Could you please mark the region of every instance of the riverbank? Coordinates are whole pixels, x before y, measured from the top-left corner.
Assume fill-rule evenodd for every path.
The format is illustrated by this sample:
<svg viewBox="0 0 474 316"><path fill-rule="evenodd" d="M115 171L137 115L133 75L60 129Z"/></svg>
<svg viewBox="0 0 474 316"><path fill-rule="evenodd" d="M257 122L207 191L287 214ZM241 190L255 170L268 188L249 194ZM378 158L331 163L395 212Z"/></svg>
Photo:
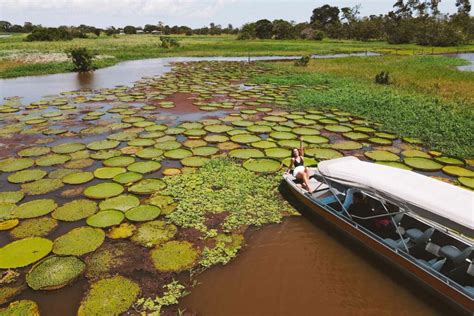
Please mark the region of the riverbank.
<svg viewBox="0 0 474 316"><path fill-rule="evenodd" d="M474 96L472 89L474 82L474 73L457 71L455 67L463 63L462 60L439 56L411 57L400 58L383 56L369 59L361 58L346 58L335 60L311 60L308 67L298 67L289 62L265 63L269 72L253 77L253 83L271 83L283 85L294 84L304 84L309 87L300 89L294 92L298 100L291 105L292 110L302 109L337 108L357 114L382 124L382 128L401 136L419 138L431 148L441 151L446 154L465 158L474 156L473 142ZM374 76L382 70L390 72L393 82L389 85L374 84ZM329 89L314 91L313 87L322 84L327 85Z"/></svg>
<svg viewBox="0 0 474 316"><path fill-rule="evenodd" d="M363 42L348 40L332 40L326 39L322 41L294 40L236 40L235 36L230 35L218 36L172 36L179 39L181 47L169 49L160 48L159 36L151 35L132 35L102 36L97 38L75 39L71 41L47 42L24 42L25 34L15 34L9 37L0 38L0 78L10 78L22 76L59 73L72 71L72 63L63 61L36 62L32 60L18 59L11 57L20 54L57 54L73 47L81 46L95 50L98 54L105 57L96 61L95 66L100 69L122 61L161 57L182 56L271 56L279 55L284 56L298 55L346 53L357 52L374 52L383 54L404 55L439 54L474 51L474 44L452 47L424 47L412 44L400 45L391 45L385 42Z"/></svg>

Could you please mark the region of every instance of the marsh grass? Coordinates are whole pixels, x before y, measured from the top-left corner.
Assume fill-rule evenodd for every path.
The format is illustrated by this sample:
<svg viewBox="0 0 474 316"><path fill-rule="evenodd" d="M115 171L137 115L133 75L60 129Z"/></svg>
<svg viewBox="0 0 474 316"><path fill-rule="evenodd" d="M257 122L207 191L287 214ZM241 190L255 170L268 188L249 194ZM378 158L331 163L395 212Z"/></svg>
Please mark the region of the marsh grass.
<svg viewBox="0 0 474 316"><path fill-rule="evenodd" d="M107 66L120 61L173 56L236 56L295 55L324 54L358 52L372 51L387 54L409 55L422 53L420 46L411 44L394 46L383 42L363 42L348 40L332 40L326 39L322 41L298 40L236 40L233 35L215 36L172 36L179 40L181 46L168 49L162 48L159 36L151 35L129 35L101 36L97 38L77 38L70 41L46 42L24 42L25 34L15 34L6 38L0 38L0 51L35 52L60 52L77 47L84 47L96 51L100 55L114 56L115 59L96 64L98 68ZM30 68L10 64L7 59L0 60L0 77L4 78L28 75L55 73L70 71L64 64L54 62L47 66L36 64L30 65ZM443 53L461 51L474 51L474 44L456 47L438 48L423 48L423 53Z"/></svg>
<svg viewBox="0 0 474 316"><path fill-rule="evenodd" d="M472 86L474 74L460 72L451 67L460 64L459 60L452 61L446 57L414 57L399 59L392 57L381 57L376 59L350 58L336 60L312 61L307 68L296 67L290 63L264 63L272 72L254 77L253 83L271 83L284 85L293 84L304 84L310 87L323 84L330 88L317 91L313 89L304 88L294 92L298 99L291 109L338 108L372 120L383 125L382 128L404 137L414 137L422 139L429 148L440 150L447 154L464 158L474 156L474 115L473 96ZM393 73L394 84L389 86L376 85L373 81L373 76L381 67ZM444 89L432 89L433 76Z"/></svg>

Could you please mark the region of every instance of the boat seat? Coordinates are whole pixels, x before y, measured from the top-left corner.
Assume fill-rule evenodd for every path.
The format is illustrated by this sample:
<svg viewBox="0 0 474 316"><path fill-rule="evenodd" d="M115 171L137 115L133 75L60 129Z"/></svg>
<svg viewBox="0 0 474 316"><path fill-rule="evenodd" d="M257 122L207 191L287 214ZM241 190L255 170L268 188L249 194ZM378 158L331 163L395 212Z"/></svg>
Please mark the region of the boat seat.
<svg viewBox="0 0 474 316"><path fill-rule="evenodd" d="M442 268L447 260L446 258L438 259L440 258L436 258L429 260L429 261L421 259L417 259L418 262L431 268L434 270L439 272Z"/></svg>
<svg viewBox="0 0 474 316"><path fill-rule="evenodd" d="M404 244L406 244L409 240L409 238L403 239L403 242L402 239L396 240L394 240L390 238L386 238L382 240L391 247L397 249L405 249Z"/></svg>
<svg viewBox="0 0 474 316"><path fill-rule="evenodd" d="M407 229L405 232L405 236L409 238L410 238L410 242L414 244L419 244L428 242L435 230L435 228L431 227L424 231L424 232L416 228Z"/></svg>
<svg viewBox="0 0 474 316"><path fill-rule="evenodd" d="M318 200L318 202L319 202L325 205L328 205L332 203L337 202L337 200L335 196L333 195L329 195L331 196L328 196Z"/></svg>
<svg viewBox="0 0 474 316"><path fill-rule="evenodd" d="M445 257L452 261L456 265L461 263L467 258L468 258L472 251L474 247L468 247L462 251L460 250L456 247L452 245L447 245L442 247L441 247L439 252L441 256Z"/></svg>

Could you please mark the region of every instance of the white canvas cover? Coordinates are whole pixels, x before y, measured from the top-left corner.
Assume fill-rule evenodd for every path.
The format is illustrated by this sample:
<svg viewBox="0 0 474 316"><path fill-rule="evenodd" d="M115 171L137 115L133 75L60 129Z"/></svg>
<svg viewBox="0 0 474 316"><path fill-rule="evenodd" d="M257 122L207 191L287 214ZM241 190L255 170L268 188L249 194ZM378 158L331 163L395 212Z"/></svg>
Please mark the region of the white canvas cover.
<svg viewBox="0 0 474 316"><path fill-rule="evenodd" d="M370 188L385 195L404 201L421 209L453 222L465 228L464 232L468 231L472 234L474 227L474 192L444 182L421 174L410 171L374 163L361 161L355 157L343 157L335 159L319 162L318 167L319 172L324 176L329 178L334 181L362 188Z"/></svg>

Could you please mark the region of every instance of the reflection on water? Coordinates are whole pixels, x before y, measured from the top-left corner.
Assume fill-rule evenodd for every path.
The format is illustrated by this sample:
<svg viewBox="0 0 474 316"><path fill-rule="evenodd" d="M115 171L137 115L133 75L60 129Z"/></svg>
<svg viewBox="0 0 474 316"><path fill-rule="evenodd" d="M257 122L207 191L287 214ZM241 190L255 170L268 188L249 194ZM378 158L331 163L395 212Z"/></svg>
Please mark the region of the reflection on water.
<svg viewBox="0 0 474 316"><path fill-rule="evenodd" d="M94 77L94 72L79 72L81 73L77 73L76 77L79 84L84 90L84 88L93 89L94 87L94 81L95 75Z"/></svg>
<svg viewBox="0 0 474 316"><path fill-rule="evenodd" d="M463 53L459 54L449 54L445 56L459 58L469 61L471 63L468 65L458 66L457 68L462 71L474 71L474 53Z"/></svg>

